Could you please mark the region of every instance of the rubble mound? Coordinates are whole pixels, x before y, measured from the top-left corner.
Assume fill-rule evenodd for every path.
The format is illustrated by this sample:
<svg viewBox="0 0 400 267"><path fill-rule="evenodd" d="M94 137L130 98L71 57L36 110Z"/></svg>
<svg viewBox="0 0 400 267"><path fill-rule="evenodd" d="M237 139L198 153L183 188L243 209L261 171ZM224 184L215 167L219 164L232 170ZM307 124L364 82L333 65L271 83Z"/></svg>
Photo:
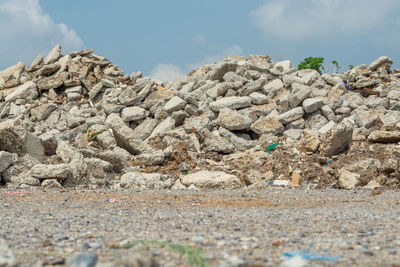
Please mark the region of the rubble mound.
<svg viewBox="0 0 400 267"><path fill-rule="evenodd" d="M400 70L391 70L392 59L380 57L368 65L362 65L342 74L321 74L314 70L296 70L288 60L274 63L269 56L229 57L217 63L198 67L186 76L171 82L165 82L142 76L141 72L126 75L106 58L95 54L93 49L80 50L62 56L59 44L45 57L40 55L28 66L21 62L0 72L0 169L2 185L24 187L37 186L58 188L76 186L145 189L204 189L245 187L262 189L278 180L288 180L294 186L302 185L331 186L338 188L354 188L397 187L400 183L399 155L400 151Z"/></svg>

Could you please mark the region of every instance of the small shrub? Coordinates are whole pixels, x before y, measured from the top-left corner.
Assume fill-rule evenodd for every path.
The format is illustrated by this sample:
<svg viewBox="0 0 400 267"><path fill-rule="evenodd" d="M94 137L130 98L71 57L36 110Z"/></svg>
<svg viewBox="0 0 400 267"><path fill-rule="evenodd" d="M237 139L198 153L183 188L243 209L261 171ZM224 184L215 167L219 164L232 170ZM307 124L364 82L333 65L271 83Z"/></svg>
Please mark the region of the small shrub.
<svg viewBox="0 0 400 267"><path fill-rule="evenodd" d="M309 57L305 59L298 65L298 70L307 69L313 69L317 71L321 74L322 74L322 70L324 70L324 68L322 65L324 61L324 58L322 57Z"/></svg>

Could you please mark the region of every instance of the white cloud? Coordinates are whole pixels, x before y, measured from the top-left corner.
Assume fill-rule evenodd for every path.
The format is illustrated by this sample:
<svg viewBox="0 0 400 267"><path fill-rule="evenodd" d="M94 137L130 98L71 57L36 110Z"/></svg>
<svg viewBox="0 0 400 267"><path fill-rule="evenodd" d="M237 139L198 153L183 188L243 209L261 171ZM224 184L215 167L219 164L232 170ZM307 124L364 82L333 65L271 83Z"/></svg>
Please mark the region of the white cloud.
<svg viewBox="0 0 400 267"><path fill-rule="evenodd" d="M68 51L83 48L84 44L76 32L63 23L57 24L52 20L51 16L43 11L38 0L0 0L0 37L5 41L0 42L0 57L2 60L1 67L6 67L14 64L18 61L23 61L27 64L30 64L37 54L42 53L45 57L55 44L61 44L64 51Z"/></svg>
<svg viewBox="0 0 400 267"><path fill-rule="evenodd" d="M192 39L193 43L200 45L202 45L206 43L206 35L204 34L197 34L193 36Z"/></svg>
<svg viewBox="0 0 400 267"><path fill-rule="evenodd" d="M289 40L297 40L306 39L312 37L319 38L336 37L345 34L352 34L367 33L372 31L381 29L391 19L390 15L396 8L400 7L400 1L396 0L364 1L366 0L288 0L274 0L270 1L266 1L264 5L249 14L254 23L267 35Z"/></svg>
<svg viewBox="0 0 400 267"><path fill-rule="evenodd" d="M180 67L176 65L170 64L158 64L152 71L150 75L150 77L164 81L172 81L176 79L185 75L186 74L184 70Z"/></svg>
<svg viewBox="0 0 400 267"><path fill-rule="evenodd" d="M228 56L243 56L243 49L238 45L233 45L226 48L220 53L211 55L207 55L202 58L199 62L186 64L184 68L177 65L171 64L159 64L150 72L150 77L164 81L172 81L185 75L195 68L199 66L205 65L217 62L224 58Z"/></svg>

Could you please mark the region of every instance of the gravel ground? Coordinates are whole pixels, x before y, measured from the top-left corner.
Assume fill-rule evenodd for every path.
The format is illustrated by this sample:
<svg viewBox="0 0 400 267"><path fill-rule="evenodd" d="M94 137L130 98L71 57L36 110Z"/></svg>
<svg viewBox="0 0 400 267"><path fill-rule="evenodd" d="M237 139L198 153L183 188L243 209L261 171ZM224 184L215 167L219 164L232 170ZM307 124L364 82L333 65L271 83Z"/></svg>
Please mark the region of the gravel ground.
<svg viewBox="0 0 400 267"><path fill-rule="evenodd" d="M400 192L382 190L381 194L373 194L366 190L349 191L329 189L324 190L284 189L272 187L262 192L230 191L213 191L209 192L187 191L183 192L173 191L87 191L83 190L41 191L28 191L24 194L11 194L4 189L0 189L0 237L6 240L19 262L27 266L62 265L72 253L90 251L97 253L100 262L114 261L124 255L152 255L161 266L189 266L186 256L154 243L149 240L165 241L186 246L186 248L201 248L208 266L218 266L229 261L247 263L241 266L277 266L284 252L293 252L305 249L312 243L311 253L322 255L342 255L341 259L335 262L334 266L399 266L400 260ZM127 246L133 240L148 240L133 246ZM312 261L321 266L328 265L326 261Z"/></svg>

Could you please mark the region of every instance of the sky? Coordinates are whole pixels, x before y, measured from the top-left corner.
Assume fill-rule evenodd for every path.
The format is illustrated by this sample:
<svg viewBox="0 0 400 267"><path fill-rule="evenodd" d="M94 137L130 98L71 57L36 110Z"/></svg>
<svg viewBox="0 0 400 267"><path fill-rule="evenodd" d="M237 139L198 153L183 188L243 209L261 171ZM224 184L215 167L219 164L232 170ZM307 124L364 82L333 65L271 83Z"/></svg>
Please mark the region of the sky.
<svg viewBox="0 0 400 267"><path fill-rule="evenodd" d="M400 0L367 1L363 0L253 0L249 1L237 0L170 0L164 1L110 0L0 0L0 70L22 61L28 66L39 53L45 55L57 44L61 44L63 53L85 48L94 48L96 54L106 57L127 74L143 70L144 75L163 80L172 80L189 72L195 67L216 62L230 55L247 56L253 54L270 55L274 61L290 59L295 68L302 59L311 56L325 58L325 67L329 68L331 61L336 60L345 72L350 65L368 64L379 56L387 56L394 60L396 68L400 65Z"/></svg>

